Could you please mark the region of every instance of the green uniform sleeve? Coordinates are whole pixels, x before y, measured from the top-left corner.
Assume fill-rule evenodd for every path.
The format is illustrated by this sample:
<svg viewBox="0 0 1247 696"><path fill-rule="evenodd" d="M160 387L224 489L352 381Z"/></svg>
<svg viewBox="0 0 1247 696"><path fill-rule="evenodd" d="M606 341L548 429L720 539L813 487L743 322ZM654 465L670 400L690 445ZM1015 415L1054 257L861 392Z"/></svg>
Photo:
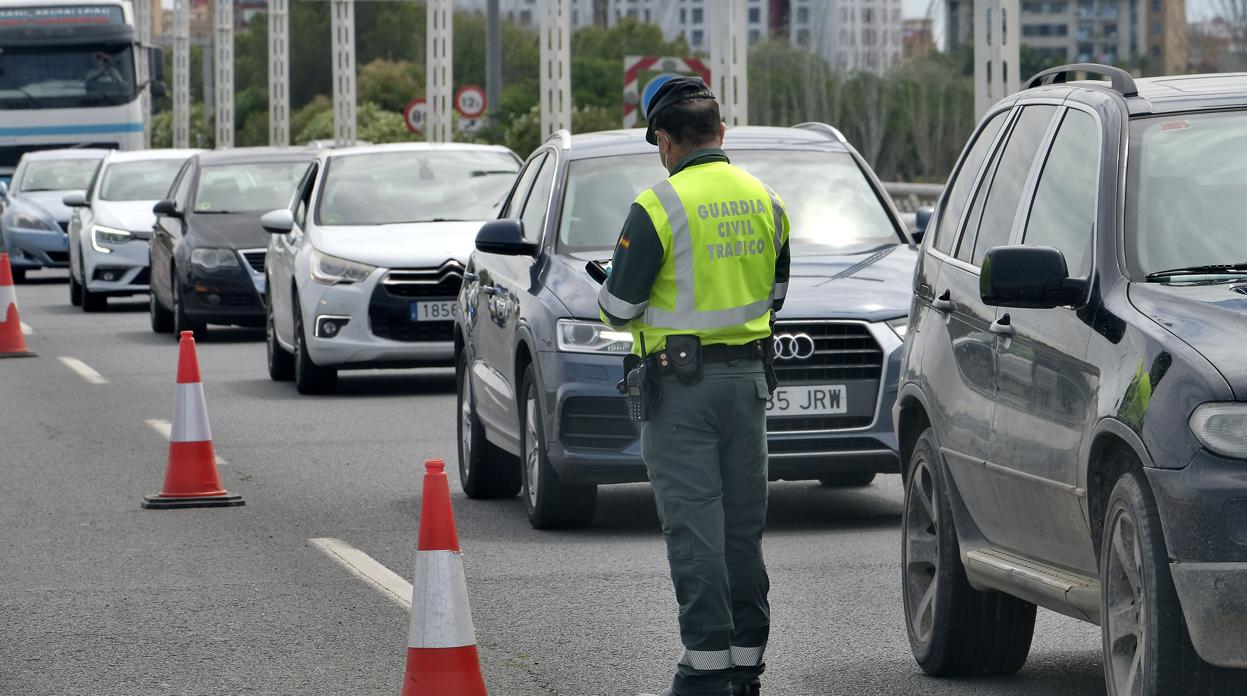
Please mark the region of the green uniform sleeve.
<svg viewBox="0 0 1247 696"><path fill-rule="evenodd" d="M648 213L639 205L633 202L613 254L610 275L599 294L599 304L602 320L613 327L621 328L642 315L647 307L651 288L663 261L664 249Z"/></svg>

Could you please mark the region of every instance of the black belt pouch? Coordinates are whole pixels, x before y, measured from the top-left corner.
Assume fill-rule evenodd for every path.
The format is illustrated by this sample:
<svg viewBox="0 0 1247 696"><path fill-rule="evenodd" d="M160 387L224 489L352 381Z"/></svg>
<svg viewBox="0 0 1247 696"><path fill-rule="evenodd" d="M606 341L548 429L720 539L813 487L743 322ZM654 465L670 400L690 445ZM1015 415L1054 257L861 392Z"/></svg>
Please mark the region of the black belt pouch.
<svg viewBox="0 0 1247 696"><path fill-rule="evenodd" d="M667 337L665 352L671 361L670 372L676 376L680 382L686 385L696 384L701 380L703 373L703 358L701 342L699 337L695 335L672 335Z"/></svg>

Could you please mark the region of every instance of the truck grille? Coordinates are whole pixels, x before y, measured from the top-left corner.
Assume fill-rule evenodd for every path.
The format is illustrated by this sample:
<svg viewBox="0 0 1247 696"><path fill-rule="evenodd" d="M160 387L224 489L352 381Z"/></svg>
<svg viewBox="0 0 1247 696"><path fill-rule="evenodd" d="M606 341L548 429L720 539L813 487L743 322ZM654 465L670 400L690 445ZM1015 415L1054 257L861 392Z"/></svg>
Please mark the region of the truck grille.
<svg viewBox="0 0 1247 696"><path fill-rule="evenodd" d="M625 448L639 437L626 412L625 399L616 397L570 397L564 403L560 430L563 442L570 447L616 450Z"/></svg>

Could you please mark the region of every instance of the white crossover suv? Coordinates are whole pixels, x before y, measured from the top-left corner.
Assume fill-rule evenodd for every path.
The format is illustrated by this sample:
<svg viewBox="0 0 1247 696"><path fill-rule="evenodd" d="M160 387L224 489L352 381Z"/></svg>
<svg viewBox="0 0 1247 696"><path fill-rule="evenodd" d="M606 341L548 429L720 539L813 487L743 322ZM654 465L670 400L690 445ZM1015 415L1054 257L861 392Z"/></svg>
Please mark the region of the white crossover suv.
<svg viewBox="0 0 1247 696"><path fill-rule="evenodd" d="M63 203L73 210L68 228L70 271L69 295L71 303L87 312L106 309L107 297L146 293L149 289L149 244L155 219L153 205L167 197L173 181L187 159L201 150L164 150L110 151L105 157L86 192L73 192L64 196Z"/></svg>
<svg viewBox="0 0 1247 696"><path fill-rule="evenodd" d="M453 365L453 309L478 229L485 220L496 217L500 203L510 189L521 162L512 151L500 146L413 143L328 150L319 155L300 185L290 207L265 214L261 223L272 235L268 249L267 357L270 376L275 380L295 380L299 393L320 393L335 390L338 369L444 366Z"/></svg>

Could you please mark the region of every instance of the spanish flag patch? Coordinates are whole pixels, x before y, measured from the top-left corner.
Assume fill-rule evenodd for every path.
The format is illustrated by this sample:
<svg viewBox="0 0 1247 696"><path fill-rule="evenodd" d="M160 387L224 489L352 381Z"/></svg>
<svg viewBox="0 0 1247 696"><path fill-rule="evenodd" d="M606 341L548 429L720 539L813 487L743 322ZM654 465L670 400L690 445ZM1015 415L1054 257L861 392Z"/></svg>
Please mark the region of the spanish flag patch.
<svg viewBox="0 0 1247 696"><path fill-rule="evenodd" d="M623 249L627 249L630 245L630 241L626 233L619 238L618 246Z"/></svg>

